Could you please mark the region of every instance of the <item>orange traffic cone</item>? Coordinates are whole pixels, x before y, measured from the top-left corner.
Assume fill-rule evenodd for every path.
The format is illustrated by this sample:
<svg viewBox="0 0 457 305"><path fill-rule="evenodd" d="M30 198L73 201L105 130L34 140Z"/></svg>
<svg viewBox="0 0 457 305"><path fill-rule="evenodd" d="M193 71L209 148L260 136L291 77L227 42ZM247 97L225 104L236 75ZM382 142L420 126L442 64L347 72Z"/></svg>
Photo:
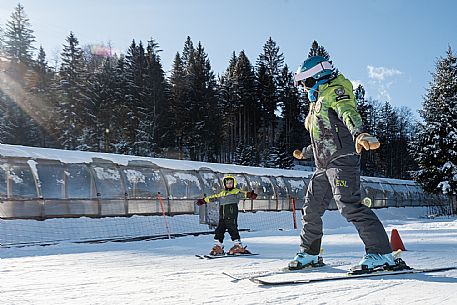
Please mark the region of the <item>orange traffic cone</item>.
<svg viewBox="0 0 457 305"><path fill-rule="evenodd" d="M391 245L392 251L403 250L401 251L406 251L405 247L403 243L397 230L398 229L392 229L391 236Z"/></svg>

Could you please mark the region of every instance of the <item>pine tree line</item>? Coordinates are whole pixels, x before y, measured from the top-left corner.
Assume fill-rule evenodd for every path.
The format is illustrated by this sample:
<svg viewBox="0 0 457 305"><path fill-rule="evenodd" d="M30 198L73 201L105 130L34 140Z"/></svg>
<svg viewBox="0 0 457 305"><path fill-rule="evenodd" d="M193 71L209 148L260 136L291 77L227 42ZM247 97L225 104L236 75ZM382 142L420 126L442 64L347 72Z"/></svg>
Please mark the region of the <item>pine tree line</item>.
<svg viewBox="0 0 457 305"><path fill-rule="evenodd" d="M412 173L418 168L412 157L407 145L415 138L415 122L411 120L413 116L410 109L406 107L392 107L389 102L380 103L379 101L371 99L365 99L365 90L360 84L354 91L357 103L358 110L362 117L366 131L371 134L377 137L381 144L380 149L363 153L361 165L362 174L369 176L375 176L411 179Z"/></svg>
<svg viewBox="0 0 457 305"><path fill-rule="evenodd" d="M254 65L243 51L232 54L226 70L218 77L212 70L208 55L200 42L196 44L188 37L181 52L176 53L170 74L166 76L161 61L159 44L152 38L145 43L133 40L125 54L112 54L109 44L96 50L80 45L74 33L69 34L60 55L60 66L49 67L43 48L34 49L35 38L22 6L18 5L0 34L2 39L0 66L0 141L4 143L128 154L282 168L289 168L294 164L290 153L309 144L309 137L303 126L309 103L306 96L293 85L293 73L284 62L284 56L273 38L268 39ZM410 141L414 135L410 111L405 108L397 109L388 104L365 98L364 88L360 86L355 90L358 104L368 131L379 137L382 143L381 150L363 155L363 174L407 179L415 164L404 144ZM331 59L325 48L314 41L307 56L319 55Z"/></svg>

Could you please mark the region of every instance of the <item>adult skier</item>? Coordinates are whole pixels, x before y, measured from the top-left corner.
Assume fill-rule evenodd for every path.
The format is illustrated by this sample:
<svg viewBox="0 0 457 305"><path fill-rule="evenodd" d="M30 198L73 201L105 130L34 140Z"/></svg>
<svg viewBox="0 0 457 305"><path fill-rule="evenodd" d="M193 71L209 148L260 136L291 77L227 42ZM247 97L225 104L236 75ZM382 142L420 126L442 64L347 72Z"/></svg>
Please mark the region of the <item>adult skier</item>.
<svg viewBox="0 0 457 305"><path fill-rule="evenodd" d="M229 175L225 175L222 181L224 188L220 193L214 194L197 200L196 204L200 206L211 202L218 201L220 205L219 210L219 220L218 225L215 231L214 245L210 252L210 255L224 255L224 250L223 241L226 230L228 231L234 244L232 248L226 253L230 255L239 254L246 254L250 253L241 243L237 222L238 214L238 202L242 199L250 199L252 200L257 198L257 194L253 191L249 192L242 191L236 187L236 180L234 176Z"/></svg>
<svg viewBox="0 0 457 305"><path fill-rule="evenodd" d="M314 155L316 169L309 183L304 202L302 224L300 250L289 264L289 269L299 269L309 266L317 265L323 231L322 217L333 197L341 214L350 222L354 224L365 246L366 253L358 264L350 269L354 270L361 269L370 271L378 267L394 268L396 264L387 235L381 223L373 211L361 203L360 182L360 154L362 149L370 150L379 148L380 144L376 138L363 131L362 120L357 110L351 82L333 68L332 63L322 56L314 56L305 60L295 75L296 84L303 87L308 96L310 103L309 112L305 120L305 127L309 132L311 139L311 144L301 150L295 150L292 155L298 159L308 159Z"/></svg>

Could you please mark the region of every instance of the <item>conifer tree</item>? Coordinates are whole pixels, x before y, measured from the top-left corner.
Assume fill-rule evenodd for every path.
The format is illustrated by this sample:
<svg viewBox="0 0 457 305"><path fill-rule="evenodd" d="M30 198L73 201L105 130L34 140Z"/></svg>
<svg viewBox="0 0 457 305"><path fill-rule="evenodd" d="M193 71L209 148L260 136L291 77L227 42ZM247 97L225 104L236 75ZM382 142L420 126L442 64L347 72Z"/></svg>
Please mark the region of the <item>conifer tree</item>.
<svg viewBox="0 0 457 305"><path fill-rule="evenodd" d="M235 67L235 82L237 85L237 93L240 97L239 123L240 137L244 143L246 143L251 146L256 144L256 136L259 124L259 120L260 106L256 100L255 91L255 76L254 69L244 51L242 49L237 59Z"/></svg>
<svg viewBox="0 0 457 305"><path fill-rule="evenodd" d="M170 80L171 109L174 117L177 121L175 125L176 141L178 148L180 158L188 158L192 160L211 161L216 161L219 157L219 153L221 138L220 132L221 128L221 111L217 96L216 80L206 53L200 42L196 48L194 48L191 38L187 37L182 55L176 54Z"/></svg>
<svg viewBox="0 0 457 305"><path fill-rule="evenodd" d="M395 143L397 139L398 130L397 125L397 116L389 102L385 102L382 107L380 113L378 121L377 120L378 139L382 144L379 150L379 155L381 158L381 171L384 177L394 177L394 169L395 163L394 161L396 153L396 147Z"/></svg>
<svg viewBox="0 0 457 305"><path fill-rule="evenodd" d="M216 161L219 151L221 138L220 129L221 128L220 121L221 110L218 101L216 93L216 83L214 74L211 70L211 66L206 53L200 42L197 48L190 55L187 70L187 78L190 90L188 93L191 119L188 126L185 141L192 160L209 161Z"/></svg>
<svg viewBox="0 0 457 305"><path fill-rule="evenodd" d="M276 43L270 37L265 44L262 52L259 56L256 66L257 84L257 95L262 111L262 118L263 138L262 143L264 147L270 147L274 146L277 139L276 129L277 121L275 112L278 106L278 87L280 74L284 64L284 57Z"/></svg>
<svg viewBox="0 0 457 305"><path fill-rule="evenodd" d="M114 68L113 80L114 86L113 94L112 98L114 107L113 110L113 120L111 120L109 127L109 132L106 136L106 138L110 144L109 149L116 153L125 154L131 153L131 146L130 146L128 130L129 125L125 123L130 121L132 113L130 109L129 100L125 98L130 94L129 82L126 70L127 70L127 66L125 56L121 55L117 61ZM124 122L123 124L118 124L115 122Z"/></svg>
<svg viewBox="0 0 457 305"><path fill-rule="evenodd" d="M274 78L269 74L266 66L262 62L256 66L256 93L259 103L261 111L260 112L259 144L259 148L261 151L274 145L274 136L273 131L277 125L275 112L277 104L277 93Z"/></svg>
<svg viewBox="0 0 457 305"><path fill-rule="evenodd" d="M61 55L62 64L60 68L55 87L58 103L56 111L55 129L58 130L60 143L64 149L77 149L80 145L85 145L85 138L80 138L86 134L82 131L91 117L91 113L87 112L87 105L88 101L85 90L87 77L86 74L82 48L79 45L79 41L71 31L69 35L66 39L67 44L63 48Z"/></svg>
<svg viewBox="0 0 457 305"><path fill-rule="evenodd" d="M127 52L125 59L126 68L125 69L128 94L125 101L127 110L130 115L127 119L125 130L126 138L128 142L129 151L128 154L139 155L149 155L150 151L148 134L144 127L144 124L149 124L150 120L150 115L147 111L146 100L144 97L145 79L144 77L147 73L147 65L145 53L145 50L141 41L137 44L134 39Z"/></svg>
<svg viewBox="0 0 457 305"><path fill-rule="evenodd" d="M423 101L423 109L419 112L424 122L417 125L415 140L411 146L411 150L416 161L420 169L414 175L416 180L423 186L425 190L434 193L440 193L452 196L457 195L457 63L457 59L449 46L445 57L440 57L435 64L435 70L432 74L432 80Z"/></svg>
<svg viewBox="0 0 457 305"><path fill-rule="evenodd" d="M291 153L287 149L285 144L282 142L275 146L269 148L263 151L263 160L260 166L271 168L277 168L290 169L293 165L293 161Z"/></svg>
<svg viewBox="0 0 457 305"><path fill-rule="evenodd" d="M354 89L354 94L356 102L357 110L361 117L365 129L368 133L372 133L370 129L371 128L369 120L370 110L370 106L367 102L365 98L365 90L363 86L359 84L357 88Z"/></svg>
<svg viewBox="0 0 457 305"><path fill-rule="evenodd" d="M146 53L147 71L146 76L144 97L146 100L146 110L149 115L149 121L144 127L147 132L149 145L151 150L150 155L153 156L160 156L165 148L170 145L168 143L170 139L174 138L174 134L173 129L169 128L168 123L171 119L169 97L169 88L166 82L159 53L161 52L158 44L152 37L148 42Z"/></svg>
<svg viewBox="0 0 457 305"><path fill-rule="evenodd" d="M257 155L257 153L254 146L250 145L247 145L241 144L236 146L234 155L234 159L233 161L235 164L247 166L258 166Z"/></svg>
<svg viewBox="0 0 457 305"><path fill-rule="evenodd" d="M35 49L32 44L35 42L35 37L31 28L30 22L26 14L22 5L18 4L15 8L11 16L10 20L7 21L5 31L5 36L4 40L6 53L14 62L23 64L26 66L30 65L32 61L32 53Z"/></svg>
<svg viewBox="0 0 457 305"><path fill-rule="evenodd" d="M0 71L0 109L1 113L0 130L0 141L4 143L23 145L36 146L40 144L37 123L33 120L31 116L35 116L32 100L29 95L25 87L25 75L19 74L13 68ZM2 63L9 67L17 67L18 63L13 62ZM21 72L27 72L27 70Z"/></svg>
<svg viewBox="0 0 457 305"><path fill-rule="evenodd" d="M52 135L52 123L53 119L52 114L55 106L52 94L52 82L54 75L48 65L46 58L46 54L42 46L40 46L38 56L32 67L28 72L25 78L26 80L25 87L28 91L29 104L32 110L31 115L35 123L36 121L35 127L30 131L35 134L37 144L43 147L56 146L56 142Z"/></svg>
<svg viewBox="0 0 457 305"><path fill-rule="evenodd" d="M32 58L34 37L29 20L26 15L22 5L18 4L15 8L9 20L7 21L3 37L5 54L9 61L3 63L4 66L1 71L1 78L5 85L2 86L3 96L1 100L3 105L0 107L4 109L2 124L3 141L8 143L35 146L40 144L38 125L34 118L36 118L35 112L36 108L28 93L27 86L27 78L32 72L34 63Z"/></svg>
<svg viewBox="0 0 457 305"><path fill-rule="evenodd" d="M116 73L115 68L117 59L108 57L89 75L87 87L88 96L91 101L90 105L92 106L89 111L94 114L94 118L89 122L90 126L86 126L93 130L93 138L88 140L86 144L88 149L94 151L109 152L113 151L113 142L116 139L111 136L115 133L117 126L116 122L122 122L124 121L116 116L121 115L116 111L118 106L116 95L116 90L120 89L116 83Z"/></svg>
<svg viewBox="0 0 457 305"><path fill-rule="evenodd" d="M181 59L183 66L187 68L189 64L190 57L191 57L195 50L193 43L190 37L188 35L185 41L181 57Z"/></svg>
<svg viewBox="0 0 457 305"><path fill-rule="evenodd" d="M224 138L223 151L230 156L234 153L234 149L240 146L249 147L256 144L256 138L259 115L260 111L255 94L255 75L251 63L243 51L241 51L238 58L234 52L224 75L220 79L219 94L224 114L223 120L224 124L222 131ZM224 161L230 162L230 157Z"/></svg>
<svg viewBox="0 0 457 305"><path fill-rule="evenodd" d="M410 143L414 138L414 127L416 123L413 119L413 115L410 109L406 107L400 107L394 109L398 119L397 124L398 135L395 144L396 151L395 156L394 177L404 179L411 179L411 173L417 169L417 165L408 147L408 143Z"/></svg>
<svg viewBox="0 0 457 305"><path fill-rule="evenodd" d="M275 166L273 167L284 169L289 169L293 167L293 159L292 154L290 150L284 141L281 141L278 146L277 149L277 159L275 162Z"/></svg>
<svg viewBox="0 0 457 305"><path fill-rule="evenodd" d="M185 146L184 142L186 131L186 122L191 119L188 109L188 103L187 103L189 91L188 86L186 68L184 62L183 62L179 53L177 53L173 62L173 66L169 80L170 88L170 106L172 119L170 128L173 128L175 134L174 143L178 155L174 156L171 153L171 157L175 157L178 159L184 159Z"/></svg>
<svg viewBox="0 0 457 305"><path fill-rule="evenodd" d="M15 144L16 139L15 130L18 127L15 123L14 111L17 107L17 106L5 90L2 87L0 90L0 142L3 143Z"/></svg>
<svg viewBox="0 0 457 305"><path fill-rule="evenodd" d="M319 44L315 39L312 44L311 48L308 54L308 57L317 56L321 56L329 60L330 59L330 55L329 54L324 47L319 45Z"/></svg>
<svg viewBox="0 0 457 305"><path fill-rule="evenodd" d="M239 130L238 115L240 108L239 102L242 98L237 91L237 76L236 67L238 59L234 51L229 61L229 65L224 74L220 77L218 91L219 89L219 96L223 117L222 135L224 140L222 146L222 158L223 162L230 162L233 160L236 164L240 164L244 163L244 159L243 152L244 144L238 133Z"/></svg>
<svg viewBox="0 0 457 305"><path fill-rule="evenodd" d="M382 125L378 124L381 119L381 112L382 104L372 98L368 98L366 101L368 106L367 107L368 112L366 118L367 122L365 127L367 132L377 137L378 139L383 137L384 130L378 128ZM371 150L362 154L366 154L366 162L364 166L362 162L361 168L364 175L373 176L384 176L385 172L382 170L386 167L382 164L381 149ZM381 142L382 147L385 143Z"/></svg>

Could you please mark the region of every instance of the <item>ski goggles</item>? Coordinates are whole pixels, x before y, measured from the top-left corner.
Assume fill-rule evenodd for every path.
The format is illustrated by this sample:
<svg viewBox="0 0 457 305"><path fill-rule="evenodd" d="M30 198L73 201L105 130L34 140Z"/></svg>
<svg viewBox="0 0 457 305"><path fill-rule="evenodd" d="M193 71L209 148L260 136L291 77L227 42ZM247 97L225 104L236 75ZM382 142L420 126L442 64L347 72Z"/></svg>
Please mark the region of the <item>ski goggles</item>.
<svg viewBox="0 0 457 305"><path fill-rule="evenodd" d="M313 87L317 82L317 80L311 77L310 77L304 80L299 81L299 85L303 85L304 89L304 90L308 91L309 89L313 88Z"/></svg>
<svg viewBox="0 0 457 305"><path fill-rule="evenodd" d="M301 68L301 66L297 71L294 76L294 82L295 86L299 86L302 81L304 86L306 87L312 87L312 85L310 86L304 85L307 80L307 79L311 78L316 74L322 71L327 70L333 70L333 68L332 64L328 61L325 61L321 62L315 66L303 72L300 72Z"/></svg>

